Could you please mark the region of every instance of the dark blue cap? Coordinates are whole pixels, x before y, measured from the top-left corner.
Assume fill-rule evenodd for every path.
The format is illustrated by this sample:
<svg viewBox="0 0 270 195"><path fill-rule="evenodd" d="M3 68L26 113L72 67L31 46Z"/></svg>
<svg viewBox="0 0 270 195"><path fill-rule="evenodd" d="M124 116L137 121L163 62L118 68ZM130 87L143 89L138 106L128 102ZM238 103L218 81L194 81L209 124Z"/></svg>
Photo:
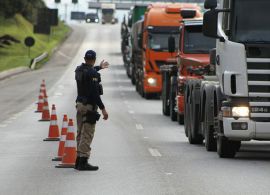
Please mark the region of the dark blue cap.
<svg viewBox="0 0 270 195"><path fill-rule="evenodd" d="M85 54L85 58L89 60L97 59L96 58L96 52L92 50L88 50Z"/></svg>

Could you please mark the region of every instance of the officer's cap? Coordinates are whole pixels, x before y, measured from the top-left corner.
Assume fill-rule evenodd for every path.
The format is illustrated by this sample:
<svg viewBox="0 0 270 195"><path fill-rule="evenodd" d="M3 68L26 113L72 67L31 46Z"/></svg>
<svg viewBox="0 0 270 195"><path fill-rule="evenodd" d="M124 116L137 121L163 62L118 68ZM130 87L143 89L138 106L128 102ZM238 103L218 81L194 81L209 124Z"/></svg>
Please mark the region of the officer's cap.
<svg viewBox="0 0 270 195"><path fill-rule="evenodd" d="M88 50L85 54L85 59L89 60L93 60L96 59L96 52L92 50Z"/></svg>

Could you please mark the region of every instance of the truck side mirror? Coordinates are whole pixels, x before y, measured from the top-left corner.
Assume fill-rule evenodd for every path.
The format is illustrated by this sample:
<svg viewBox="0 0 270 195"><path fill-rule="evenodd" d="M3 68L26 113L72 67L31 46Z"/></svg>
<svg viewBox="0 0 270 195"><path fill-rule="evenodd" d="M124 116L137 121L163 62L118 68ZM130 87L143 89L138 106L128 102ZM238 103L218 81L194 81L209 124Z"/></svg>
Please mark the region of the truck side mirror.
<svg viewBox="0 0 270 195"><path fill-rule="evenodd" d="M217 28L218 22L218 11L214 9L213 9L209 11L208 11L204 14L203 23L203 34L208 37L216 38L220 38L218 36L217 30L219 29Z"/></svg>
<svg viewBox="0 0 270 195"><path fill-rule="evenodd" d="M175 38L172 36L171 35L168 39L168 49L170 53L174 53L176 49L175 42Z"/></svg>
<svg viewBox="0 0 270 195"><path fill-rule="evenodd" d="M217 6L217 0L205 0L204 7L206 9L215 9Z"/></svg>
<svg viewBox="0 0 270 195"><path fill-rule="evenodd" d="M186 9L185 10L181 10L181 14L182 18L187 19L194 18L195 17L197 12L195 11L197 10Z"/></svg>

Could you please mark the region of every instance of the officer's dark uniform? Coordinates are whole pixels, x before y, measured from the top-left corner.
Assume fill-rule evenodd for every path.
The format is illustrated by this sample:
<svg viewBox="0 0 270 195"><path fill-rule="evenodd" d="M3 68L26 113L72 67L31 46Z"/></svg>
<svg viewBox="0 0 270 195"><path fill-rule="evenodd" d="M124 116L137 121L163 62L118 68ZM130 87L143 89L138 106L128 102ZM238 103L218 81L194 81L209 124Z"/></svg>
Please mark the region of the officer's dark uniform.
<svg viewBox="0 0 270 195"><path fill-rule="evenodd" d="M100 96L102 93L102 87L100 84L101 81L99 71L101 67L92 67L84 63L77 67L75 72L76 78L78 95L76 100L77 118L77 125L78 129L77 136L77 152L76 169L83 170L96 170L99 168L88 164L87 162L90 155L91 148L90 146L92 142L94 135L95 129L95 125L100 116L97 111L98 106L101 110L105 108ZM96 56L94 52L90 50L90 54Z"/></svg>

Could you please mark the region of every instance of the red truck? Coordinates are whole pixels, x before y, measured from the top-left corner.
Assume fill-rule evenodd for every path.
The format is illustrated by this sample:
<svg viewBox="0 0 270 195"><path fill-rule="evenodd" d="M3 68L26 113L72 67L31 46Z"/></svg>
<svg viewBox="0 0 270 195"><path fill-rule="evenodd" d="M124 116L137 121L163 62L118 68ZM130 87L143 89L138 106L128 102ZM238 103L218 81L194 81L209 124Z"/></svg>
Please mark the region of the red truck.
<svg viewBox="0 0 270 195"><path fill-rule="evenodd" d="M165 65L161 66L163 88L162 89L162 104L163 114L169 116L173 122L177 120L180 124L184 124L184 106L185 100L184 95L185 82L189 79L199 79L209 74L214 74L214 69L209 64L209 51L215 47L215 40L207 37L203 35L202 30L202 20L183 20L180 29L180 34L178 52L176 57L177 61L177 64ZM168 41L169 49L171 52L175 52L175 45L173 37L170 37Z"/></svg>

